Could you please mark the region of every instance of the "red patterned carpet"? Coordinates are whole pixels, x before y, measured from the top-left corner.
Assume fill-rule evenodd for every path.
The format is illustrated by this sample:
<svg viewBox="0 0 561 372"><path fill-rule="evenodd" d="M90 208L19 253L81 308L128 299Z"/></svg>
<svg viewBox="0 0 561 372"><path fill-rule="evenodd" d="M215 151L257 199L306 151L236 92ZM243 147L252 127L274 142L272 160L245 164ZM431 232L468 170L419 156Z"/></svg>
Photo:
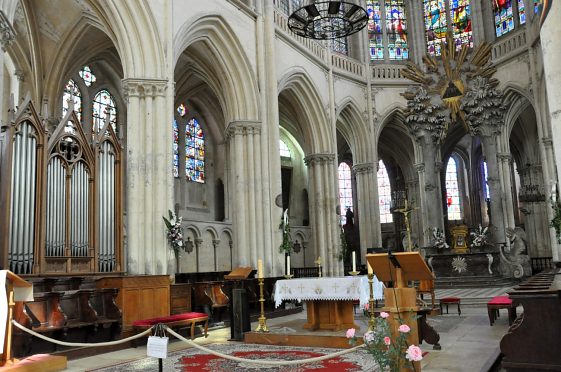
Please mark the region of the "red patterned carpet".
<svg viewBox="0 0 561 372"><path fill-rule="evenodd" d="M362 350L357 351L334 358L312 363L283 366L267 366L250 363L233 361L204 353L196 349L189 349L168 354L168 358L164 360L163 371L210 372L265 371L270 372L304 372L308 371L327 372L346 372L377 371L372 357ZM230 344L218 344L209 346L212 350L226 354L247 359L276 360L281 361L313 358L339 351L338 349L270 346L266 345L244 344ZM154 358L146 358L139 360L100 369L92 370L98 372L150 371L158 371L158 360Z"/></svg>

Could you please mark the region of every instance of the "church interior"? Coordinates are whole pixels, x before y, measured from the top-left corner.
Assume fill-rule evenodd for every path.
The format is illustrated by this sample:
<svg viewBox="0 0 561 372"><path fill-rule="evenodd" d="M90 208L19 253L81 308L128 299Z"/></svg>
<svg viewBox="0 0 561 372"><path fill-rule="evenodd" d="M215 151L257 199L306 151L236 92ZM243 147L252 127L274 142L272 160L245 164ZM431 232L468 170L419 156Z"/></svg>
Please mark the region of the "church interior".
<svg viewBox="0 0 561 372"><path fill-rule="evenodd" d="M421 371L530 371L561 368L558 331L561 327L561 204L559 196L561 150L561 43L558 38L561 3L551 0L28 0L0 0L0 270L1 275L0 333L5 334L0 370L22 370L24 363L38 363L37 370L100 371L155 370L159 359L125 366L101 355L128 353L126 359L146 359L146 336L170 335L169 355L199 344L242 348L235 352L267 360L266 346L285 359L274 371L292 371L293 357L282 346L306 359L344 350L333 370L381 371L374 343L383 324L401 344L385 343L400 356L396 370ZM184 358L174 364L165 358L164 370L196 371ZM257 369L226 359L230 371ZM88 356L99 363L81 367ZM465 347L464 360L452 349ZM472 347L460 343L469 334ZM418 357L411 345L424 349ZM347 332L356 327L357 338Z"/></svg>

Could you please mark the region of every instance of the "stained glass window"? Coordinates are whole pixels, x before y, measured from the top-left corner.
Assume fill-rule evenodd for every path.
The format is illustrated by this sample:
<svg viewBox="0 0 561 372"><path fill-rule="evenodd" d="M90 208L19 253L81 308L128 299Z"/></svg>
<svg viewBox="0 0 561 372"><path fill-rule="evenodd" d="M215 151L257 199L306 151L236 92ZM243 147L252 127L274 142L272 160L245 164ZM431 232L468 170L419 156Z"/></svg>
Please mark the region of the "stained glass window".
<svg viewBox="0 0 561 372"><path fill-rule="evenodd" d="M83 66L81 70L79 71L79 75L83 80L86 85L88 87L95 83L97 79L93 72L91 70L89 66Z"/></svg>
<svg viewBox="0 0 561 372"><path fill-rule="evenodd" d="M487 164L484 160L483 165L483 181L485 186L484 189L485 199L489 199L490 201L490 194L488 182L488 173Z"/></svg>
<svg viewBox="0 0 561 372"><path fill-rule="evenodd" d="M445 183L446 189L446 199L448 214L448 220L462 220L461 211L460 196L458 180L458 170L456 162L454 158L450 157L447 165L446 172L446 179Z"/></svg>
<svg viewBox="0 0 561 372"><path fill-rule="evenodd" d="M511 0L504 0L500 1L493 1L495 24L496 36L498 37L503 35L514 29L514 23L512 3Z"/></svg>
<svg viewBox="0 0 561 372"><path fill-rule="evenodd" d="M404 0L385 0L384 2L378 1L367 1L367 11L369 19L368 23L369 43L369 51L371 60L383 60L387 58L391 60L403 60L408 59L407 30L407 22L405 12ZM384 32L388 40L384 43ZM388 51L386 56L385 53L386 46ZM382 26L385 22L385 27Z"/></svg>
<svg viewBox="0 0 561 372"><path fill-rule="evenodd" d="M340 38L332 39L329 40L330 49L334 52L344 55L348 55L348 46L347 39L345 36L344 38Z"/></svg>
<svg viewBox="0 0 561 372"><path fill-rule="evenodd" d="M292 12L296 11L297 10L303 6L303 0L292 0L291 4L292 6Z"/></svg>
<svg viewBox="0 0 561 372"><path fill-rule="evenodd" d="M279 140L280 154L281 157L291 158L291 154L287 145L286 144L283 140Z"/></svg>
<svg viewBox="0 0 561 372"><path fill-rule="evenodd" d="M70 79L65 86L62 99L62 115L64 116L68 111L69 106L69 102L74 102L74 110L76 114L81 123L82 105L82 96L78 86L74 80Z"/></svg>
<svg viewBox="0 0 561 372"><path fill-rule="evenodd" d="M386 25L386 29L388 37L388 51L390 60L403 60L408 58L407 35L407 25L403 0L386 0L385 3Z"/></svg>
<svg viewBox="0 0 561 372"><path fill-rule="evenodd" d="M471 18L471 8L469 0L450 0L447 2L444 0L424 0L424 9L425 31L428 53L438 57L441 53L441 49L446 39L446 34L449 29L448 25L450 25L457 51L461 48L463 44L473 48L473 40Z"/></svg>
<svg viewBox="0 0 561 372"><path fill-rule="evenodd" d="M393 222L393 216L390 211L391 203L391 188L388 174L385 165L381 159L379 162L377 175L379 204L380 218L380 223L389 223Z"/></svg>
<svg viewBox="0 0 561 372"><path fill-rule="evenodd" d="M186 124L185 135L186 168L186 177L188 181L192 181L200 183L205 183L205 177L204 163L205 155L205 141L202 129L197 119L193 118Z"/></svg>
<svg viewBox="0 0 561 372"><path fill-rule="evenodd" d="M518 1L518 5L519 21L521 25L526 23L526 14L524 2L523 0L516 0Z"/></svg>
<svg viewBox="0 0 561 372"><path fill-rule="evenodd" d="M178 106L177 111L180 116L183 117L186 115L187 111L187 109L186 107L183 103Z"/></svg>
<svg viewBox="0 0 561 372"><path fill-rule="evenodd" d="M284 14L289 15L290 13L289 4L289 0L277 0L277 6Z"/></svg>
<svg viewBox="0 0 561 372"><path fill-rule="evenodd" d="M173 176L176 178L180 177L179 176L179 130L177 121L174 118L173 123Z"/></svg>
<svg viewBox="0 0 561 372"><path fill-rule="evenodd" d="M352 187L351 180L351 170L349 165L345 162L340 162L338 169L339 195L339 199L341 220L342 225L346 224L346 211L348 207L352 212L353 208Z"/></svg>
<svg viewBox="0 0 561 372"><path fill-rule="evenodd" d="M117 111L114 99L113 97L106 89L101 90L95 95L93 105L93 128L94 132L97 132L103 128L105 121L106 116L109 111L111 125L115 131L116 129L116 125Z"/></svg>

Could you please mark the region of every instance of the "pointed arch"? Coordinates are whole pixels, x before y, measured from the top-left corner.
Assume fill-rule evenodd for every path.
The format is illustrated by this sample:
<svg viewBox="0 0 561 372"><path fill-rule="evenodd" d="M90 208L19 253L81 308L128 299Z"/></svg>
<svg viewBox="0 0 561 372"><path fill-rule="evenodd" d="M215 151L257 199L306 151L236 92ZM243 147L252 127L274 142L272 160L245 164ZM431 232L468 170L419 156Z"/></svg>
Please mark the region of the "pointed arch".
<svg viewBox="0 0 561 372"><path fill-rule="evenodd" d="M257 91L257 82L247 57L236 34L224 19L218 15L211 14L188 19L179 29L173 42L174 60L174 70L180 57L185 50L197 43L201 42L205 47L205 52L210 53L212 61L195 50L197 65L202 75L208 77L207 81L223 105L222 109L225 113L226 122L243 119L257 119L259 108L259 95Z"/></svg>
<svg viewBox="0 0 561 372"><path fill-rule="evenodd" d="M303 140L302 144L305 154L324 153L332 153L336 150L332 148L334 143L326 114L319 91L306 71L300 67L296 67L287 71L279 81L278 87L279 97L285 97L295 111L298 118L297 129L303 135Z"/></svg>
<svg viewBox="0 0 561 372"><path fill-rule="evenodd" d="M360 112L359 107L355 100L351 97L347 97L337 106L341 108L337 112L337 129L345 139L349 145L353 154L353 158L357 164L371 161L369 147L371 146L370 141L372 136L369 132L364 113Z"/></svg>

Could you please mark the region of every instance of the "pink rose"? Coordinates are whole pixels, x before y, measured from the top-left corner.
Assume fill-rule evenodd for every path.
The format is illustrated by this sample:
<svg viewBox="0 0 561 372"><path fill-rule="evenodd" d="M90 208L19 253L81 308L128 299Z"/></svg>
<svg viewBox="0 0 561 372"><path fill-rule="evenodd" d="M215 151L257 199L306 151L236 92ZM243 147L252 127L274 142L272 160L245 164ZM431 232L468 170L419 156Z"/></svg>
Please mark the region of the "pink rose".
<svg viewBox="0 0 561 372"><path fill-rule="evenodd" d="M375 337L374 336L374 332L368 332L363 336L364 340L366 343L373 342Z"/></svg>
<svg viewBox="0 0 561 372"><path fill-rule="evenodd" d="M364 310L369 310L369 303L366 303L364 306Z"/></svg>
<svg viewBox="0 0 561 372"><path fill-rule="evenodd" d="M353 338L355 335L355 329L353 328L346 330L346 337L349 338Z"/></svg>
<svg viewBox="0 0 561 372"><path fill-rule="evenodd" d="M385 338L384 336L384 341L385 345L389 346L391 344L391 340L390 337L386 336Z"/></svg>
<svg viewBox="0 0 561 372"><path fill-rule="evenodd" d="M400 326L398 330L402 333L406 333L410 332L410 327L408 325L404 324L400 325Z"/></svg>
<svg viewBox="0 0 561 372"><path fill-rule="evenodd" d="M422 356L422 351L419 347L414 345L410 345L407 350L406 353L406 358L411 361L421 361L423 357Z"/></svg>
<svg viewBox="0 0 561 372"><path fill-rule="evenodd" d="M380 312L380 317L384 318L384 319L389 317L389 313L385 312Z"/></svg>

